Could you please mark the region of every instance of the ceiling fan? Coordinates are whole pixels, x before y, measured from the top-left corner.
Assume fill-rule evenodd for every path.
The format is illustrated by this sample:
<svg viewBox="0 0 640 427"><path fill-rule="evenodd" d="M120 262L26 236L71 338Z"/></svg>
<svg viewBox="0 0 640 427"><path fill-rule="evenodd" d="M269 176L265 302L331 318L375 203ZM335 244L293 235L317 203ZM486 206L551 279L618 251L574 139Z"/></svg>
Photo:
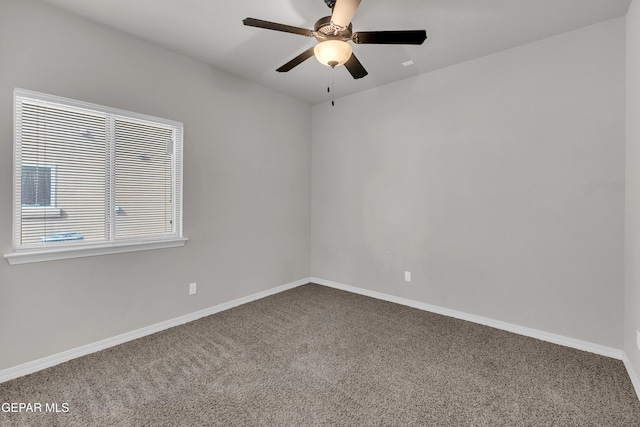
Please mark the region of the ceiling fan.
<svg viewBox="0 0 640 427"><path fill-rule="evenodd" d="M332 15L321 18L316 22L313 30L271 22L253 18L247 18L243 20L243 25L312 37L316 38L319 44L306 50L276 70L280 72L287 72L314 55L323 64L333 68L343 64L355 80L367 75L368 73L353 53L349 40L357 44L399 44L420 45L427 39L426 30L376 31L352 32L351 21L361 0L324 0L328 7L332 8Z"/></svg>

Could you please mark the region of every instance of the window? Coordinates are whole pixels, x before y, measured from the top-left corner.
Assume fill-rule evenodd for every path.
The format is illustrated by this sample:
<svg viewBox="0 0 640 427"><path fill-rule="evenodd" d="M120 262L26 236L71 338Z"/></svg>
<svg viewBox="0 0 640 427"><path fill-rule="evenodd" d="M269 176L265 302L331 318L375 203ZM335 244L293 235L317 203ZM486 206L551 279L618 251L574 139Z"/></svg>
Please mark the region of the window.
<svg viewBox="0 0 640 427"><path fill-rule="evenodd" d="M183 245L181 201L182 179L182 123L28 91L16 89L14 93L14 251L4 256L11 264L18 263Z"/></svg>
<svg viewBox="0 0 640 427"><path fill-rule="evenodd" d="M35 165L23 164L21 168L21 201L22 207L55 207L55 177L54 166L46 165Z"/></svg>

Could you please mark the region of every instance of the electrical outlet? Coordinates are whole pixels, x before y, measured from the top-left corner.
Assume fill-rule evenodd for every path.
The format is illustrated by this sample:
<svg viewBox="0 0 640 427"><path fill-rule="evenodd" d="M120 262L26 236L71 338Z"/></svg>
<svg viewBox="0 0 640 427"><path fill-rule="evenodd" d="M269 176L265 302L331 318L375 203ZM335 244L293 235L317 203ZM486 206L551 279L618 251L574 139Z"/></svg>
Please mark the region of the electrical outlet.
<svg viewBox="0 0 640 427"><path fill-rule="evenodd" d="M189 295L191 295L196 294L197 290L197 283L194 282L189 284Z"/></svg>
<svg viewBox="0 0 640 427"><path fill-rule="evenodd" d="M409 271L405 271L404 274L404 280L407 282L411 282L411 272Z"/></svg>

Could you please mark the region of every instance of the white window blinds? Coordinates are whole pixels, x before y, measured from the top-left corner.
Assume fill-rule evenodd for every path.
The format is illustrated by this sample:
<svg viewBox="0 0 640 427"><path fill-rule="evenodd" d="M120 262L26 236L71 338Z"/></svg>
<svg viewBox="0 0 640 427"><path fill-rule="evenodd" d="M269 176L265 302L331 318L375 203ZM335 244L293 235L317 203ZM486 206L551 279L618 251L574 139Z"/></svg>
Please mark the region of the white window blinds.
<svg viewBox="0 0 640 427"><path fill-rule="evenodd" d="M62 246L159 240L182 237L181 206L182 123L17 89L15 95L14 250L58 248Z"/></svg>
<svg viewBox="0 0 640 427"><path fill-rule="evenodd" d="M173 233L173 222L174 214L172 200L173 196L172 169L173 142L175 138L173 129L163 127L143 122L134 122L125 118L116 118L114 123L115 137L115 209L115 235L119 237L164 235Z"/></svg>

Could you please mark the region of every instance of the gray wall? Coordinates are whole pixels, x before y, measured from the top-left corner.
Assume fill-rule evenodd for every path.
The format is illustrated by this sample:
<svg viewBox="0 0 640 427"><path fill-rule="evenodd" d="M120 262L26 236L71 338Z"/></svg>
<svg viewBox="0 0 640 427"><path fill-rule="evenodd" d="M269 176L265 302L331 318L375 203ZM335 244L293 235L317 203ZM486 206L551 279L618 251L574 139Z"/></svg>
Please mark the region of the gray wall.
<svg viewBox="0 0 640 427"><path fill-rule="evenodd" d="M625 19L620 18L337 100L335 108L325 103L313 107L311 274L317 277L617 348L623 348L623 280L625 49ZM405 269L414 274L411 284L402 280Z"/></svg>
<svg viewBox="0 0 640 427"><path fill-rule="evenodd" d="M640 352L636 344L636 331L640 330L640 77L640 0L634 0L627 14L627 60L626 133L626 206L625 229L625 312L624 345L625 353L635 373L636 380L640 382Z"/></svg>
<svg viewBox="0 0 640 427"><path fill-rule="evenodd" d="M309 276L309 190L311 111L308 105L148 43L30 0L1 0L0 13L0 252L11 252L12 198L12 90L19 87L184 122L184 235L191 238L185 247L15 266L0 261L0 355L0 370L278 286ZM188 296L188 283L198 282L198 294Z"/></svg>

